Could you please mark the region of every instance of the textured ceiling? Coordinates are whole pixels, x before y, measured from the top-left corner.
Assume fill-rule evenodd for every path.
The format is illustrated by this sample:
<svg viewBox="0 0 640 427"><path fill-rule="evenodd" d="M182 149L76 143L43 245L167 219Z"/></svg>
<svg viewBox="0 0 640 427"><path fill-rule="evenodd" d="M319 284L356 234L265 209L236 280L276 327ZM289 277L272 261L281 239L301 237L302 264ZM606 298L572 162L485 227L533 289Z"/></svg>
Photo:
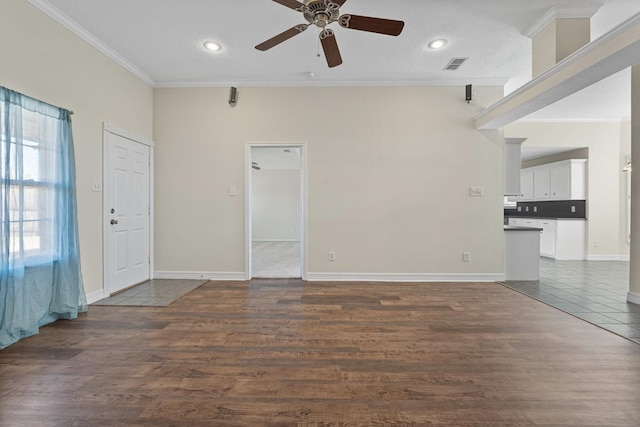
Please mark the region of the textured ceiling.
<svg viewBox="0 0 640 427"><path fill-rule="evenodd" d="M133 72L153 86L353 85L478 84L504 84L508 93L531 79L531 40L523 34L552 7L576 7L594 3L603 5L592 20L592 37L599 37L640 11L640 0L349 0L341 8L340 12L402 20L406 23L403 33L395 37L345 29L332 24L345 63L329 70L319 47L317 31L314 27L266 52L257 51L254 46L295 25L305 22L300 13L268 0L28 0L94 41ZM457 71L442 70L452 57L469 57L468 61ZM436 38L446 38L450 42L441 51L426 49L426 43ZM213 39L224 46L221 53L204 51L202 42ZM623 78L618 78L618 87L629 82ZM564 114L567 107L562 107L555 115ZM600 104L620 102L602 99ZM602 93L611 94L609 88Z"/></svg>

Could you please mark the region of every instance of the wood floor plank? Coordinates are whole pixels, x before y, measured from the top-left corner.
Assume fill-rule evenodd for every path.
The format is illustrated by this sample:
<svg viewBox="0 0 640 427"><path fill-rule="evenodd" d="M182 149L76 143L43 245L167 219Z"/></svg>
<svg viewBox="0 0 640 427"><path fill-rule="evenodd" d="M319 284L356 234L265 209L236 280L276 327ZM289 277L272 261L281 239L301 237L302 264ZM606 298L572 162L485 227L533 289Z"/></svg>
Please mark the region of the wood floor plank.
<svg viewBox="0 0 640 427"><path fill-rule="evenodd" d="M93 306L76 321L60 321L43 328L39 334L0 351L0 426L260 426L369 426L373 425L488 426L526 425L637 426L640 414L640 346L499 285L486 283L307 283L297 280L268 279L249 282L209 282L167 307Z"/></svg>

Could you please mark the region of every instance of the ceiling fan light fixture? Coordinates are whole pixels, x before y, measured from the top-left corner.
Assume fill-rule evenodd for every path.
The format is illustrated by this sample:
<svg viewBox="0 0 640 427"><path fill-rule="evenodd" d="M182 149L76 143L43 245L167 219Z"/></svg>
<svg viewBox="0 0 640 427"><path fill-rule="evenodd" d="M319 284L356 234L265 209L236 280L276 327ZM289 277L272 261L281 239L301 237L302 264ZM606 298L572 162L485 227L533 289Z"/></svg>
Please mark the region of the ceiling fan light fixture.
<svg viewBox="0 0 640 427"><path fill-rule="evenodd" d="M438 39L430 41L427 45L427 47L434 50L440 49L447 45L448 41L447 39Z"/></svg>
<svg viewBox="0 0 640 427"><path fill-rule="evenodd" d="M214 52L218 52L222 50L222 45L216 42L212 41L205 41L203 44L204 47L208 50Z"/></svg>

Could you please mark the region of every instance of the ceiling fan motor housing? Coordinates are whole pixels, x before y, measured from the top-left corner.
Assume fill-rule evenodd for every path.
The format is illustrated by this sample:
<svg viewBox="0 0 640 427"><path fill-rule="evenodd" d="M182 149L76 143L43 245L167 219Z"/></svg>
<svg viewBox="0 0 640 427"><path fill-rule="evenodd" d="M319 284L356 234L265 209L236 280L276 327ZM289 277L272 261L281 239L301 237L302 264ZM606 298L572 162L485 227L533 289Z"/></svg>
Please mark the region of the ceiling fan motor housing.
<svg viewBox="0 0 640 427"><path fill-rule="evenodd" d="M337 21L339 17L339 10L340 6L327 0L311 0L302 7L303 16L309 23L315 25L320 28L324 28L331 23Z"/></svg>

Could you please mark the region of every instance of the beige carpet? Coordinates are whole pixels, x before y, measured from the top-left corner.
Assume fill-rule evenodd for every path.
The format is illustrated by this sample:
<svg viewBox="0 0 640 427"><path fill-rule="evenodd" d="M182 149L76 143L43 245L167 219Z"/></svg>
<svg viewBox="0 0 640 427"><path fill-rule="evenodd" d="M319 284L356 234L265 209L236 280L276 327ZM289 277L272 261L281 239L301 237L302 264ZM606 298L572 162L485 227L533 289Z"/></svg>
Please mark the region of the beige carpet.
<svg viewBox="0 0 640 427"><path fill-rule="evenodd" d="M261 241L252 243L252 277L257 278L301 278L300 242L269 242Z"/></svg>

